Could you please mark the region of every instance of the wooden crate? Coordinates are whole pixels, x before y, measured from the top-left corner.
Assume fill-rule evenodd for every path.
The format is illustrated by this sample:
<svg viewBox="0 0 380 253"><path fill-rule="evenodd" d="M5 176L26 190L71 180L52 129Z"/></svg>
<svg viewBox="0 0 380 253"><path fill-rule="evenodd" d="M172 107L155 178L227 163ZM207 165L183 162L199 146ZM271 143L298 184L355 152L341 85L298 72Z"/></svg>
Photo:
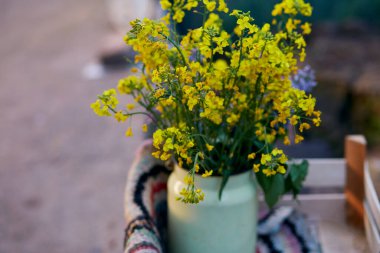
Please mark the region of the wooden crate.
<svg viewBox="0 0 380 253"><path fill-rule="evenodd" d="M363 136L347 136L345 143L345 158L337 159L307 159L309 162L309 172L306 180L304 183L304 192L298 196L298 201L294 201L291 195L284 196L280 204L293 206L307 215L312 225L311 227L319 237L323 251L329 253L370 253L364 230L364 209L363 205L364 197L364 175L366 142Z"/></svg>

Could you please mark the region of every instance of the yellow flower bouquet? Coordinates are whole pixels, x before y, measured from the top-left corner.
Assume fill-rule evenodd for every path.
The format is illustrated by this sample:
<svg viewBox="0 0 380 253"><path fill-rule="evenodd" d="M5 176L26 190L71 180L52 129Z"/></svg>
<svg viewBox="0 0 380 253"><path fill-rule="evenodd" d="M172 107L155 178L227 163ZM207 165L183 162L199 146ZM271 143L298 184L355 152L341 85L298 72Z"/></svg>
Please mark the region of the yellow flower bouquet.
<svg viewBox="0 0 380 253"><path fill-rule="evenodd" d="M128 32L124 39L137 53L134 60L137 66L131 69L133 74L119 81L117 88L104 91L91 106L98 116L112 116L119 122L125 122L138 113L149 117L156 128L152 138L155 150L152 155L164 161L173 159L188 172L184 180L187 186L181 191L181 195L178 199L186 203L197 203L208 197L194 183L194 177L197 173L203 177L222 176L223 180L219 192L219 198L230 176L252 169L264 193L266 201L270 206L274 205L282 194L286 192L298 193L307 172L307 164L289 165L287 156L277 145L280 141L287 145L301 142L303 138L302 134L313 125L319 126L321 113L315 109L316 100L307 92L292 85L291 78L297 74L300 64L306 57L304 35L311 33L311 25L301 18L311 16L312 6L302 0L284 0L276 5L272 11L273 21L260 26L255 23L249 12L237 10L229 10L224 0L161 0L161 6L168 13L160 20L138 19L131 22L132 29ZM185 35L181 36L176 31L176 25L182 22L186 12L193 12L203 20L202 26L188 31ZM233 16L236 21L233 33L228 33L223 27L221 14ZM124 109L119 108L118 95L131 95L140 107L129 103ZM133 136L132 128L128 128L125 136ZM142 130L146 132L147 126L143 125Z"/></svg>

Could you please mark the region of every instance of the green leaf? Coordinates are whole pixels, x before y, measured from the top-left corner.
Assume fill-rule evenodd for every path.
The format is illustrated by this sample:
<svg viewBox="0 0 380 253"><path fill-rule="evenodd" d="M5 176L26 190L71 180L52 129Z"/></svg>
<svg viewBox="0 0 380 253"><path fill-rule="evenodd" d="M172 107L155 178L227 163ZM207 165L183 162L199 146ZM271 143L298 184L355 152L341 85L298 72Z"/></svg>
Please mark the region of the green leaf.
<svg viewBox="0 0 380 253"><path fill-rule="evenodd" d="M221 200L223 190L227 183L230 175L229 171L225 171L223 174L222 178L221 187L220 185L218 196L219 200Z"/></svg>
<svg viewBox="0 0 380 253"><path fill-rule="evenodd" d="M257 178L263 190L265 196L265 200L268 206L271 208L279 201L280 197L284 194L285 190L285 180L283 176L284 175L277 174L273 176L270 177L266 176L262 173L257 173Z"/></svg>
<svg viewBox="0 0 380 253"><path fill-rule="evenodd" d="M306 178L308 172L308 168L309 164L306 160L304 160L299 164L291 164L290 167L290 172L288 176L289 178L287 181L287 190L293 192L293 196L296 197L297 193L298 195L302 189L302 185L304 181Z"/></svg>
<svg viewBox="0 0 380 253"><path fill-rule="evenodd" d="M278 174L277 174L276 175L272 177L271 176L269 192L268 190L265 194L265 198L266 202L271 209L277 202L284 193L285 187L284 177L282 175Z"/></svg>
<svg viewBox="0 0 380 253"><path fill-rule="evenodd" d="M259 173L256 173L256 177L264 193L267 192L270 187L270 178L269 178L266 176L260 171Z"/></svg>

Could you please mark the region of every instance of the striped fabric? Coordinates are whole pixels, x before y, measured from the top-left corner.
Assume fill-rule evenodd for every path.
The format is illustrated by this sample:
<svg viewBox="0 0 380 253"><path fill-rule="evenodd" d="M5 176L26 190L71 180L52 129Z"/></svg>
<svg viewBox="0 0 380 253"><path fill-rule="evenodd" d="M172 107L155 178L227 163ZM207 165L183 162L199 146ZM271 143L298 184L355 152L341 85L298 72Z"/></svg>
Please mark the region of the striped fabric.
<svg viewBox="0 0 380 253"><path fill-rule="evenodd" d="M124 249L124 253L166 253L166 234L167 214L166 191L166 183L170 171L162 162L155 159L151 156L151 140L146 140L137 153L135 160L130 169L128 175L125 193L125 216L127 224L125 232ZM316 236L310 231L310 227L305 216L290 207L280 207L262 216L258 223L258 239L256 253L321 253L320 245Z"/></svg>

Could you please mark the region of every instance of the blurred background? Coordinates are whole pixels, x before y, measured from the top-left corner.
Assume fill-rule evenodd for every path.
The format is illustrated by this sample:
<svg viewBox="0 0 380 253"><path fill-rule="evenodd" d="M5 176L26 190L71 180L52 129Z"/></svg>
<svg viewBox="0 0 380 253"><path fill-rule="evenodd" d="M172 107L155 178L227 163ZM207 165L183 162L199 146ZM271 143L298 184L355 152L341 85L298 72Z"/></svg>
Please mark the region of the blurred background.
<svg viewBox="0 0 380 253"><path fill-rule="evenodd" d="M74 252L83 253L122 252L124 222L123 215L123 194L127 170L143 137L136 130L134 138L124 139L125 125L116 124L112 119L100 119L93 114L89 106L103 90L115 86L118 79L127 75L129 67L124 59L133 55L123 44L122 36L128 29L128 22L137 17L160 17L158 1L152 0L0 0L0 253L31 253L44 252L59 253ZM313 91L318 100L318 106L323 112L323 124L309 133L304 143L299 146L289 148L288 152L295 157L343 157L344 135L349 134L363 134L367 137L370 157L380 158L380 0L312 0L314 7L313 25L314 31L309 40L308 62L315 71L318 84ZM235 8L251 9L253 17L260 23L267 22L274 0L261 1L233 0ZM144 118L135 118L133 124L139 125Z"/></svg>

